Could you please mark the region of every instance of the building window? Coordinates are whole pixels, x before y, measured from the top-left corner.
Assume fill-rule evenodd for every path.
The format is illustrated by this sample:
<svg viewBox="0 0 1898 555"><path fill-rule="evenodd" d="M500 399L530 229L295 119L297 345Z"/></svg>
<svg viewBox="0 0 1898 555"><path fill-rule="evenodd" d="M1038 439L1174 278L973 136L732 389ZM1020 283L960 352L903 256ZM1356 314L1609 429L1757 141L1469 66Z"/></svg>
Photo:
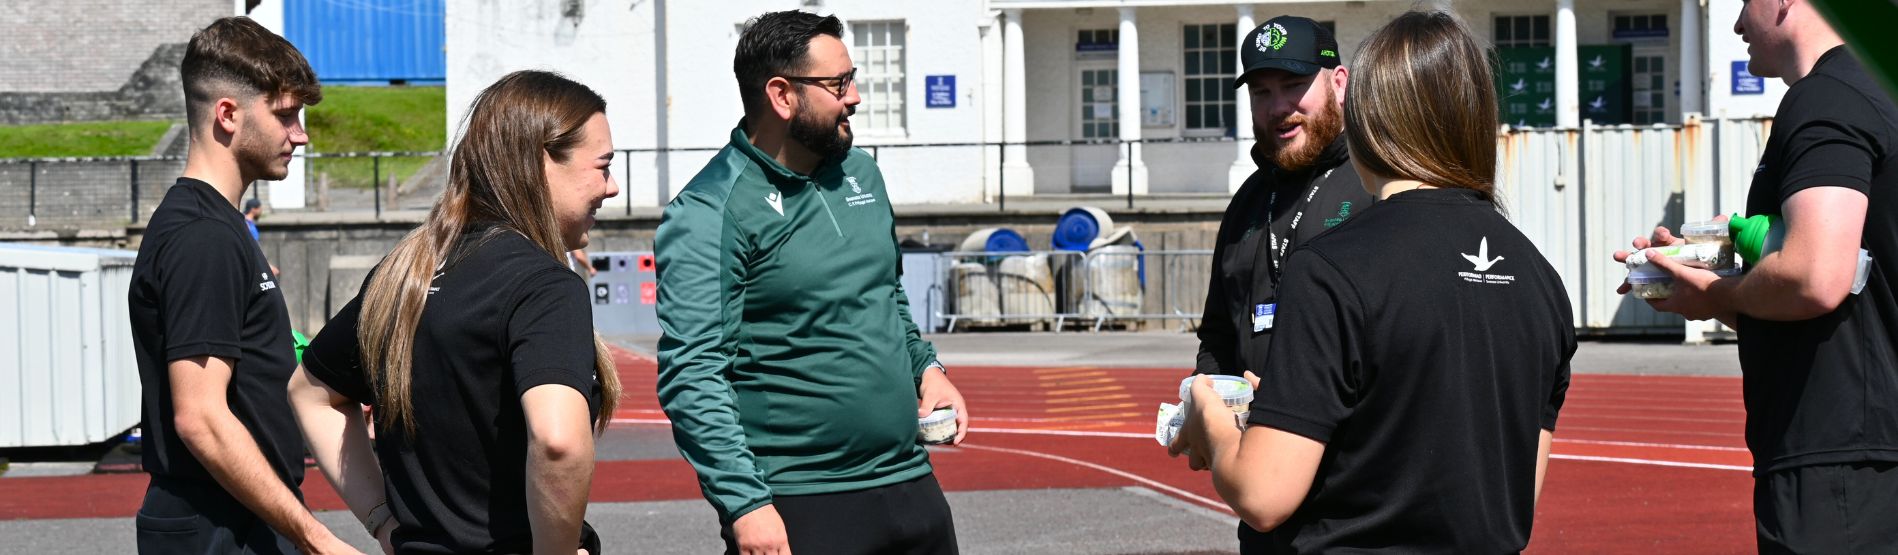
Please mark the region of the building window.
<svg viewBox="0 0 1898 555"><path fill-rule="evenodd" d="M1545 15L1534 15L1530 16L1495 16L1494 37L1494 46L1500 48L1523 47L1551 47L1550 30L1550 17Z"/></svg>
<svg viewBox="0 0 1898 555"><path fill-rule="evenodd" d="M885 132L902 132L905 128L905 105L906 85L904 59L907 27L902 20L853 23L851 27L853 45L852 54L857 64L856 84L862 103L859 108L859 120L866 130Z"/></svg>
<svg viewBox="0 0 1898 555"><path fill-rule="evenodd" d="M1078 31L1076 47L1076 52L1101 51L1116 51L1118 44L1118 29L1083 29Z"/></svg>
<svg viewBox="0 0 1898 555"><path fill-rule="evenodd" d="M1665 57L1660 55L1644 55L1637 53L1633 58L1633 70L1630 74L1632 85L1633 108L1631 112L1632 123L1639 124L1666 123L1668 87L1666 85Z"/></svg>
<svg viewBox="0 0 1898 555"><path fill-rule="evenodd" d="M1231 83L1237 75L1236 24L1231 24L1184 25L1184 43L1185 129L1198 135L1229 134L1234 130L1236 115L1236 93Z"/></svg>
<svg viewBox="0 0 1898 555"><path fill-rule="evenodd" d="M1119 136L1117 93L1118 80L1118 71L1114 69L1081 70L1081 94L1080 98L1082 139L1100 139L1115 138Z"/></svg>
<svg viewBox="0 0 1898 555"><path fill-rule="evenodd" d="M1615 39L1639 39L1666 38L1669 32L1666 14L1626 14L1614 16L1612 34Z"/></svg>

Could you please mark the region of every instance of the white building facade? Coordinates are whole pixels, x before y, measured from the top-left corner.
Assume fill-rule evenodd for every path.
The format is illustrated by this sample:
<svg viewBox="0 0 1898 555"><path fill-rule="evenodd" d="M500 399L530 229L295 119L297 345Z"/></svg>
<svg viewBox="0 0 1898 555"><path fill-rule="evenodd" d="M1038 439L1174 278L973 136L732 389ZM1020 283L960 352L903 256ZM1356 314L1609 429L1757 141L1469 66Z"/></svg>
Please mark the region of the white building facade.
<svg viewBox="0 0 1898 555"><path fill-rule="evenodd" d="M1414 3L1382 0L1250 3L1208 0L738 0L720 2L650 0L617 7L577 0L447 0L448 120L453 127L478 91L510 70L554 69L591 86L607 98L616 148L632 149L619 172L627 206L659 206L670 200L726 140L743 114L730 64L744 21L767 11L799 9L842 17L864 101L853 120L857 145L877 155L895 203L995 203L998 195L1226 193L1252 171L1250 114L1242 91L1233 91L1238 39L1258 23L1279 15L1302 15L1333 27L1349 66L1359 41ZM1727 118L1771 115L1784 89L1783 83L1734 74L1746 59L1745 46L1731 30L1740 2L1688 0L1470 0L1448 4L1496 48L1547 48L1550 82L1519 89L1558 126L1574 127L1606 103L1588 69L1601 67L1600 55L1584 58L1578 52L1620 52L1619 124L1680 124L1689 112Z"/></svg>

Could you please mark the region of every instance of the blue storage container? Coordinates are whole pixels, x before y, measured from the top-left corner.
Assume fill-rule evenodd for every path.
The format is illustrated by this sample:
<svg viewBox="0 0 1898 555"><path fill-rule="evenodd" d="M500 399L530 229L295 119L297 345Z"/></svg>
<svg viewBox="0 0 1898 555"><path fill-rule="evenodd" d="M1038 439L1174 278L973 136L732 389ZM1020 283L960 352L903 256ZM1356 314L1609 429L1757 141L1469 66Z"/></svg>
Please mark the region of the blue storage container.
<svg viewBox="0 0 1898 555"><path fill-rule="evenodd" d="M285 35L308 60L322 82L328 84L441 84L445 82L445 4L443 0L285 0Z"/></svg>

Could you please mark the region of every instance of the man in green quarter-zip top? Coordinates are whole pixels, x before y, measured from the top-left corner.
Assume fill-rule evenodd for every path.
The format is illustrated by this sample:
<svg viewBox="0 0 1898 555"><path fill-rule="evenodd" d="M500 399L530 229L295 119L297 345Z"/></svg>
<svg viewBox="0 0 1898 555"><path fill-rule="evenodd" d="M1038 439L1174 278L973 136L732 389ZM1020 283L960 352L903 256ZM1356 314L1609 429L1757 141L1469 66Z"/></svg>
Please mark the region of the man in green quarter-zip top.
<svg viewBox="0 0 1898 555"><path fill-rule="evenodd" d="M956 553L952 516L918 436L918 418L939 407L958 411L955 444L966 434L969 409L912 321L900 280L899 255L893 215L880 171L869 154L851 148L850 118L860 100L838 18L786 10L750 20L738 43L734 67L746 113L726 145L667 207L657 232L658 314L664 334L659 345L658 394L681 452L696 470L703 494L718 513L727 553Z"/></svg>

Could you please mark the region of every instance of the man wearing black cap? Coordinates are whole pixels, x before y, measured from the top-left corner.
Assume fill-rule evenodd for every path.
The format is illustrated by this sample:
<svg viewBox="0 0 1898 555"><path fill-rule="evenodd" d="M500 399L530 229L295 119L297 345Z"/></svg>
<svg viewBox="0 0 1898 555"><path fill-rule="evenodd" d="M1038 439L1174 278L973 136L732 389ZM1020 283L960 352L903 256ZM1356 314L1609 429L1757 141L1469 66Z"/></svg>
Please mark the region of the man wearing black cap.
<svg viewBox="0 0 1898 555"><path fill-rule="evenodd" d="M1269 370L1265 359L1277 306L1276 287L1285 257L1298 245L1372 203L1349 160L1342 132L1342 105L1349 72L1343 65L1333 33L1308 18L1284 15L1266 21L1240 42L1242 71L1232 86L1247 86L1257 141L1251 155L1259 167L1237 191L1222 220L1215 246L1195 373L1236 375Z"/></svg>

